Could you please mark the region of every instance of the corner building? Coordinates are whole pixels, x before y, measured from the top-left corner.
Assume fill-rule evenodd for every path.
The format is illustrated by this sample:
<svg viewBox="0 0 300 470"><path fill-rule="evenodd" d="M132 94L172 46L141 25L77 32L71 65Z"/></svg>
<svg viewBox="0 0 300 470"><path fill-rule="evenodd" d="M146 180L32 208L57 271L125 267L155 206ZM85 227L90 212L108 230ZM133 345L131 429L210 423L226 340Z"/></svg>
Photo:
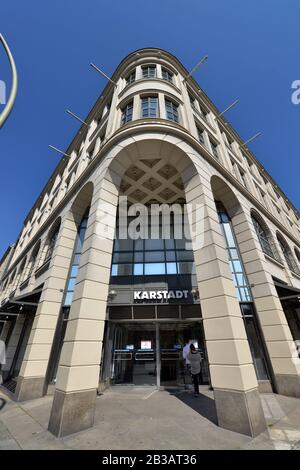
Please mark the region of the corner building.
<svg viewBox="0 0 300 470"><path fill-rule="evenodd" d="M163 50L149 48L133 52L122 61L70 145L26 219L18 240L6 252L1 263L1 339L6 342L7 354L3 389L21 401L52 394L53 400L49 429L55 436L63 436L92 426L97 392L116 384L148 385L155 387L181 387L188 379L183 367L182 347L189 338L196 342L203 356L201 382L213 388L219 426L255 437L266 428L259 393L271 391L300 398L299 359L297 349L300 338L300 272L299 213L225 119L176 57ZM174 204L193 207L187 217L192 243L175 238L175 218L171 216L171 235L168 239L160 238L127 239L118 236L122 222L120 203L126 195L129 207L136 202L147 208L154 204ZM129 214L128 224L134 217Z"/></svg>

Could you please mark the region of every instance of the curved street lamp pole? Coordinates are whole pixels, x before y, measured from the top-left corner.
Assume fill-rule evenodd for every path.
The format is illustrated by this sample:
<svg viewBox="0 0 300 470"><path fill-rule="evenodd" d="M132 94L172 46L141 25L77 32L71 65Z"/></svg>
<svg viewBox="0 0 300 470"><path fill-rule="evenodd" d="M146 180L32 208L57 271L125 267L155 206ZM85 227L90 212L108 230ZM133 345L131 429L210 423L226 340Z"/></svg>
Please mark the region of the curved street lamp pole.
<svg viewBox="0 0 300 470"><path fill-rule="evenodd" d="M0 128L3 126L9 115L13 107L16 98L18 85L17 69L11 52L4 38L0 32L0 42L2 43L9 60L12 72L12 83L10 95L8 100L4 109L0 115Z"/></svg>

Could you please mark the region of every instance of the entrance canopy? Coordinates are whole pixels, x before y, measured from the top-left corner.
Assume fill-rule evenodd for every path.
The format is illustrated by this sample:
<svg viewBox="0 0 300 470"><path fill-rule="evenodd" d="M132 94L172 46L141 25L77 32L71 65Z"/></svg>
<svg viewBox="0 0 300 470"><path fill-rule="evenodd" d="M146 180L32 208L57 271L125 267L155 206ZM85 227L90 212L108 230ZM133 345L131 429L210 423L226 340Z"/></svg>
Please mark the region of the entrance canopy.
<svg viewBox="0 0 300 470"><path fill-rule="evenodd" d="M0 308L0 321L4 321L11 320L15 319L19 314L35 313L38 304L41 296L42 289L41 287L29 293L25 294L19 296L6 299L2 306Z"/></svg>
<svg viewBox="0 0 300 470"><path fill-rule="evenodd" d="M300 289L298 289L294 287L287 284L285 284L274 279L274 283L279 297L282 303L286 306L293 308L300 308Z"/></svg>

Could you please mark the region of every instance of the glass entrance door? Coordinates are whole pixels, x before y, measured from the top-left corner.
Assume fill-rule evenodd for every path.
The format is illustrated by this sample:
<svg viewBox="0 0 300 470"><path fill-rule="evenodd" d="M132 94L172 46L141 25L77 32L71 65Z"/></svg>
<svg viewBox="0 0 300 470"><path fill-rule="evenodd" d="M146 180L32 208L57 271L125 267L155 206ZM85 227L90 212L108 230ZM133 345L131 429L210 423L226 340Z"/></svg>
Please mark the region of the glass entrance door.
<svg viewBox="0 0 300 470"><path fill-rule="evenodd" d="M185 366L185 362L182 353L183 347L191 340L200 351L202 359L200 379L200 383L208 383L208 367L201 323L197 322L189 323L162 323L159 325L160 339L160 386L181 386L191 384L191 377Z"/></svg>
<svg viewBox="0 0 300 470"><path fill-rule="evenodd" d="M191 383L191 376L187 372L182 354L182 349L191 338L201 352L202 360L200 381L204 384L209 383L208 370L208 365L202 328L202 324L198 322L135 322L118 323L110 322L109 327L109 333L106 338L102 377L105 383L108 379L111 384L126 384L147 386L151 385L168 387L173 386L183 386Z"/></svg>
<svg viewBox="0 0 300 470"><path fill-rule="evenodd" d="M156 329L154 323L135 323L116 324L112 330L113 337L111 381L114 384L152 385L156 385L157 381L156 377L157 373L156 364Z"/></svg>
<svg viewBox="0 0 300 470"><path fill-rule="evenodd" d="M21 368L25 353L27 345L31 331L34 319L34 314L26 314L20 337L11 367L9 374L9 379L16 379L18 376Z"/></svg>

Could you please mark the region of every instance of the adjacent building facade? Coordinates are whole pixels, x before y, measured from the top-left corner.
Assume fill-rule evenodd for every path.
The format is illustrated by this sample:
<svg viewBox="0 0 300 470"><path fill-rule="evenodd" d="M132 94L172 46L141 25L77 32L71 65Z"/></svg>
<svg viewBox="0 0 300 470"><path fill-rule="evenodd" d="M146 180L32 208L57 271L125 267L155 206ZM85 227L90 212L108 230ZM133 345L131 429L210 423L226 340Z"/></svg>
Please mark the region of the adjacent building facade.
<svg viewBox="0 0 300 470"><path fill-rule="evenodd" d="M182 347L191 339L200 350L203 358L201 381L213 388L219 426L254 436L266 429L259 396L260 391L271 391L300 398L300 368L297 348L300 340L300 230L299 213L199 86L176 57L163 50L150 48L136 51L122 61L67 150L27 217L18 240L6 253L1 264L0 315L2 340L6 342L7 362L4 368L4 388L19 401L54 394L49 430L59 437L92 426L97 391L118 384L147 385L157 387L176 387L186 385L187 376L182 358ZM129 236L133 227L141 236ZM156 228L156 236L152 236L151 228Z"/></svg>

